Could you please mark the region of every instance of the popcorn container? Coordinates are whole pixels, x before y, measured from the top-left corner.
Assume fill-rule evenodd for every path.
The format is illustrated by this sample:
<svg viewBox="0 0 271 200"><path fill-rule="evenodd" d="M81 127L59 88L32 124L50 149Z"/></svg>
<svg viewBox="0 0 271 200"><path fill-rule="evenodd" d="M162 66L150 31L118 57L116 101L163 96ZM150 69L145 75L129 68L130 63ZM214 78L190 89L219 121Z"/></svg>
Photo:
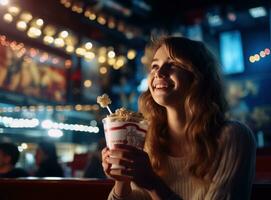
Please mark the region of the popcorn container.
<svg viewBox="0 0 271 200"><path fill-rule="evenodd" d="M102 120L104 128L105 135L107 147L110 149L114 149L114 144L124 144L133 146L139 149L143 149L148 126L148 124L146 120L137 121L135 120L125 121L119 118L115 117L107 117ZM112 164L111 169L119 169L124 168L121 166Z"/></svg>

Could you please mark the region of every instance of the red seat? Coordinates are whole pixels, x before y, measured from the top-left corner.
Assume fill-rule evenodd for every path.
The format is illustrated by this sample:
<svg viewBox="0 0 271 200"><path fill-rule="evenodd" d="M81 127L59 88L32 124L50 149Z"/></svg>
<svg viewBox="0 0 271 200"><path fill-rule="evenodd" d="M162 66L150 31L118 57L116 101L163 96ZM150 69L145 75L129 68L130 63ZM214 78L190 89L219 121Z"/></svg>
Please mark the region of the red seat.
<svg viewBox="0 0 271 200"><path fill-rule="evenodd" d="M270 180L271 182L271 154L270 156L266 155L257 155L256 160L256 173L255 177L256 181L263 181Z"/></svg>

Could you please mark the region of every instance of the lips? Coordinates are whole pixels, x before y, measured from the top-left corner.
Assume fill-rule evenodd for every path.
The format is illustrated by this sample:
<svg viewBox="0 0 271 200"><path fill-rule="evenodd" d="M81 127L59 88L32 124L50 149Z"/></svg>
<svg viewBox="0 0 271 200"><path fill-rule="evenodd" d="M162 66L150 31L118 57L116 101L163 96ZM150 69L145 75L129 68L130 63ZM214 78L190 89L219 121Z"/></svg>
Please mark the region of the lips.
<svg viewBox="0 0 271 200"><path fill-rule="evenodd" d="M166 89L172 86L172 85L174 85L169 82L165 80L161 79L156 79L154 80L152 85L154 89Z"/></svg>

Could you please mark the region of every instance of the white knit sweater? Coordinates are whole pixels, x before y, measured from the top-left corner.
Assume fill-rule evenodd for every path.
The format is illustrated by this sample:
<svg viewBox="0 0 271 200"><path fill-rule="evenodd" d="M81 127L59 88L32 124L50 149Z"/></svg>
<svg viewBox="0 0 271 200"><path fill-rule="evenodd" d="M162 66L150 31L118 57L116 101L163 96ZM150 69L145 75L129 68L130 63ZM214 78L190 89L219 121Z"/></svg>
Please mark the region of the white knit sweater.
<svg viewBox="0 0 271 200"><path fill-rule="evenodd" d="M184 200L249 200L250 196L251 186L253 181L255 168L256 143L253 134L247 127L240 123L231 121L227 123L223 129L219 142L219 155L221 155L214 159L214 163L218 162L218 166L216 168L216 172L210 185L198 186L194 181L187 173L183 173L182 171L184 164L184 159L175 157L167 156L168 167L169 167L167 176L162 178L169 187ZM132 185L132 193L127 197L122 200L151 200L151 198L147 192L142 188L137 187L133 182ZM115 200L112 190L107 200Z"/></svg>

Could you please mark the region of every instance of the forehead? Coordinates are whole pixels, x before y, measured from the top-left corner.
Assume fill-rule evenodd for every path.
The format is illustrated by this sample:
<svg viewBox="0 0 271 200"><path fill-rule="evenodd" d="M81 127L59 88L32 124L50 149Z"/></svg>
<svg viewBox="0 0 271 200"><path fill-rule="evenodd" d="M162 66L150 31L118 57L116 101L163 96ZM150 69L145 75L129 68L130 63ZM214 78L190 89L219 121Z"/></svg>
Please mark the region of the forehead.
<svg viewBox="0 0 271 200"><path fill-rule="evenodd" d="M160 60L168 60L170 57L169 52L166 46L164 45L162 45L162 46L158 48L153 57L153 61Z"/></svg>

